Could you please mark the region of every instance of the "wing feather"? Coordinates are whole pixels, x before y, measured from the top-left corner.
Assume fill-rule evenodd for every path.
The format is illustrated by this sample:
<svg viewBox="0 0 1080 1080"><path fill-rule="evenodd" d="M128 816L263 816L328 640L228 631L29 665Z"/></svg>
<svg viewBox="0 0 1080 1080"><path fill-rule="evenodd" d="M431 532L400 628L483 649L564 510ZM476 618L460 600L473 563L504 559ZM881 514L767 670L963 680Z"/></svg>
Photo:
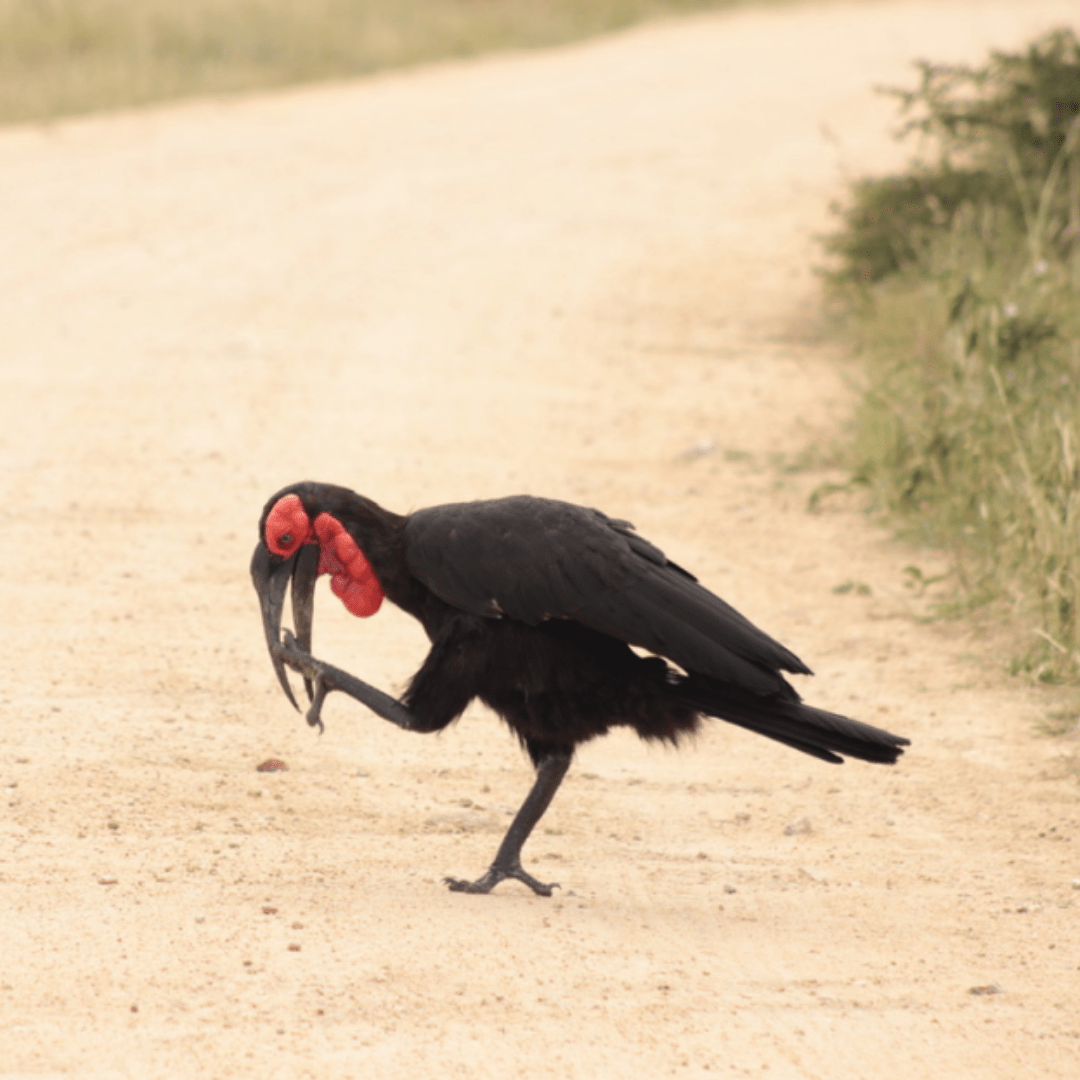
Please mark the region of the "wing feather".
<svg viewBox="0 0 1080 1080"><path fill-rule="evenodd" d="M805 664L636 533L627 522L613 520L598 511L555 500L516 496L490 501L446 505L413 513L405 524L406 556L410 571L445 602L476 615L492 618L506 616L534 626L549 618L573 619L588 627L667 658L684 669L743 686L759 694L793 693L777 672L810 673Z"/></svg>

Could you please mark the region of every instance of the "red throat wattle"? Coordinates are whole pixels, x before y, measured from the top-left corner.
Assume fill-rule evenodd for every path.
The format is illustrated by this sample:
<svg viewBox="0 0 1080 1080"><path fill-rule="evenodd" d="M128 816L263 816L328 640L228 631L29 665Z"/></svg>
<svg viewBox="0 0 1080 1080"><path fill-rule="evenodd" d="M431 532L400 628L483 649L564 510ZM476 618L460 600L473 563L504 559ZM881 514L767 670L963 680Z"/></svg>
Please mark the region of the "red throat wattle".
<svg viewBox="0 0 1080 1080"><path fill-rule="evenodd" d="M331 590L352 614L362 618L373 615L380 609L385 593L371 565L352 537L337 519L325 512L318 515L313 527L298 495L286 495L274 505L267 517L264 539L270 551L282 557L290 557L305 543L318 543L320 551L318 574L331 574Z"/></svg>

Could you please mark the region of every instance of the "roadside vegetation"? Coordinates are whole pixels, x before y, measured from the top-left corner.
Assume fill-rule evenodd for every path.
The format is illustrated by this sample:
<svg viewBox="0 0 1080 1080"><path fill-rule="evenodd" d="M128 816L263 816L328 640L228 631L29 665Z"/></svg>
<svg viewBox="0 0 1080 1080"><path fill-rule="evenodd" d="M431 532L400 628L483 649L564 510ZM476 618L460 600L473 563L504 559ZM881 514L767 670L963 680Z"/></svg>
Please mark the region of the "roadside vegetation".
<svg viewBox="0 0 1080 1080"><path fill-rule="evenodd" d="M837 210L840 226L824 241L832 261L826 276L832 300L864 363L864 388L851 451L852 483L869 485L879 506L920 539L949 550L956 587L948 611L986 607L1015 626L1013 668L1047 682L1080 678L1080 40L1066 28L1041 37L1019 53L994 52L981 68L919 62L920 83L912 90L895 90L905 121L899 136L919 138L919 158L903 174L858 180Z"/></svg>
<svg viewBox="0 0 1080 1080"><path fill-rule="evenodd" d="M546 46L620 28L653 16L736 6L733 0L184 0L0 0L0 123L35 120L201 94L219 94L355 75L442 58L469 56L494 50Z"/></svg>

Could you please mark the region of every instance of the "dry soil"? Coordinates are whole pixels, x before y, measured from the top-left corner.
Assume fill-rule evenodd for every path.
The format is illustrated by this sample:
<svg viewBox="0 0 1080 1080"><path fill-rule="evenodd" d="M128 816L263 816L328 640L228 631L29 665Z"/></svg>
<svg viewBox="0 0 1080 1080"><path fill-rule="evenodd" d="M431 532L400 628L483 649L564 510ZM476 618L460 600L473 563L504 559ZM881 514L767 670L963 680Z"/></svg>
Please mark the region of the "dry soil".
<svg viewBox="0 0 1080 1080"><path fill-rule="evenodd" d="M935 1L757 9L662 24L585 45L242 100L197 103L0 133L0 509L4 734L0 758L0 1077L497 1077L1066 1078L1080 1075L1080 803L1071 742L1040 730L1056 698L1006 679L994 636L922 621L903 568L938 563L894 543L859 508L834 501L808 514L807 494L835 473L784 468L841 435L850 392L816 316L815 242L845 177L899 164L909 152L890 141L894 105L871 92L875 83L911 83L913 57L975 60L1076 15L1075 3ZM395 509L522 491L572 499L625 518L816 668L808 698L908 734L914 745L898 767L828 766L720 723L677 753L618 736L587 746L525 854L535 872L564 886L548 901L511 882L485 898L447 893L443 874L479 875L531 779L526 760L501 724L478 708L439 738L405 735L348 701L330 701L321 739L290 710L273 681L246 570L261 504L278 486L306 477L343 482ZM320 593L316 651L382 686L399 689L424 654L420 629L392 610L361 623ZM288 771L256 772L271 757Z"/></svg>

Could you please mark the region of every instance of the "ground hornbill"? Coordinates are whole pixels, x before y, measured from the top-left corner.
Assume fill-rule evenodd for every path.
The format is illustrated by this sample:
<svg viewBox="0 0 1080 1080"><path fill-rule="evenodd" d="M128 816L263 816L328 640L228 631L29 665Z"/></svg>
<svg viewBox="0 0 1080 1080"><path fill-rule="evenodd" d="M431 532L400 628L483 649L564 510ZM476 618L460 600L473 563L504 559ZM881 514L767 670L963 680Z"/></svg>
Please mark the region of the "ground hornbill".
<svg viewBox="0 0 1080 1080"><path fill-rule="evenodd" d="M517 735L537 769L536 781L509 828L487 873L475 882L445 879L454 891L486 893L505 878L516 878L544 897L553 890L521 868L521 848L555 795L578 744L623 724L644 738L674 742L698 727L702 713L739 725L829 762L841 762L840 753L872 762L894 763L908 740L860 722L804 705L781 671L810 674L805 665L620 520L562 501L522 496L439 506L400 516L343 487L304 481L274 494L262 513L252 570L274 669L288 698L296 705L284 667L302 674L311 703L307 723L322 728L320 713L327 692L343 692L404 729L423 733L444 730L476 697L500 716ZM355 616L373 616L385 596L421 622L433 647L399 700L310 655L315 581L321 573L331 574L331 589ZM285 594L291 580L295 634L281 628Z"/></svg>

